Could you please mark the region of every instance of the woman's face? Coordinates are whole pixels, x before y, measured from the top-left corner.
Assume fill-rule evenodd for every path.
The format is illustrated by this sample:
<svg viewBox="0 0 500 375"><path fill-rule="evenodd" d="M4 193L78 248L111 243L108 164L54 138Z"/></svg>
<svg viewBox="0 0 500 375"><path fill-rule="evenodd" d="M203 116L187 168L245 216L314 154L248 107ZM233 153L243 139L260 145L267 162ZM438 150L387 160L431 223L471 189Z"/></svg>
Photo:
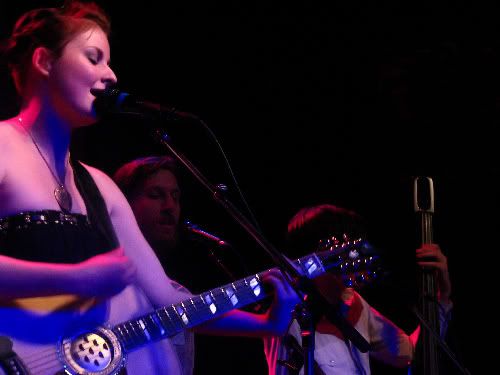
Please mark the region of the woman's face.
<svg viewBox="0 0 500 375"><path fill-rule="evenodd" d="M106 34L97 26L88 30L78 33L74 38L70 40L64 48L61 56L53 61L48 78L49 85L50 99L57 113L76 127L93 123L97 118L93 106L95 98L89 91L93 88L102 89L117 82L117 78L109 65L110 59L110 48Z"/></svg>

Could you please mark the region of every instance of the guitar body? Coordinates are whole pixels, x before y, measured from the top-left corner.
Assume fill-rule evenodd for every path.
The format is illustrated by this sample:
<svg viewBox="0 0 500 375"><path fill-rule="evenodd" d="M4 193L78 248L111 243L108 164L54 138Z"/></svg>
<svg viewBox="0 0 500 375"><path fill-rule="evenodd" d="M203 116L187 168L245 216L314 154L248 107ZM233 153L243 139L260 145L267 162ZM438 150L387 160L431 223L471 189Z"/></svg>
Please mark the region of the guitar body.
<svg viewBox="0 0 500 375"><path fill-rule="evenodd" d="M120 293L107 301L98 301L94 299L81 300L73 296L61 296L19 299L8 303L0 303L0 336L8 336L12 341L14 351L24 364L29 375L54 375L68 369L70 374L88 373L103 374L117 374L125 364L129 374L182 374L181 366L177 359L176 346L184 345L184 333L148 345L128 354L124 353L120 344L109 328L115 324L149 312L153 309L143 294L137 287L129 286ZM90 366L95 362L92 372L83 372L77 368L71 370L71 365L75 363L75 352L81 353L80 360ZM77 339L80 334L85 332L91 333L89 343L84 338ZM171 359L166 364L165 358Z"/></svg>

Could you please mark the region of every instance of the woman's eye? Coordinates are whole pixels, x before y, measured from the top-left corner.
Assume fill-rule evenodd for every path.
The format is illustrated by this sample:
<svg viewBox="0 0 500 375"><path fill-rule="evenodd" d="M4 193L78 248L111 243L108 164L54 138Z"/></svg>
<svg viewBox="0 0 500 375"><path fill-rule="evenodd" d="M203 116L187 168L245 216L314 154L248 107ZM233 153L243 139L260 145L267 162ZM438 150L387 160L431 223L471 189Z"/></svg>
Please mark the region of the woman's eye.
<svg viewBox="0 0 500 375"><path fill-rule="evenodd" d="M97 65L97 60L93 58L89 57L88 56L88 60L94 65Z"/></svg>

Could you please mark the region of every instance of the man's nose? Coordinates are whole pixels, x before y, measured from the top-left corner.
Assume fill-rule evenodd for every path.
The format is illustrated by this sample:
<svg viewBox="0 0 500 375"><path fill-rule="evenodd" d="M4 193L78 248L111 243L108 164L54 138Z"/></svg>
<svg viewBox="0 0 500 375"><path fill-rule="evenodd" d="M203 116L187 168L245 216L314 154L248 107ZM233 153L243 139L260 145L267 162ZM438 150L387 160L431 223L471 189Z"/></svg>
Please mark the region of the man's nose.
<svg viewBox="0 0 500 375"><path fill-rule="evenodd" d="M175 208L177 204L176 200L172 197L168 195L162 200L162 208L165 209L171 210L175 209Z"/></svg>

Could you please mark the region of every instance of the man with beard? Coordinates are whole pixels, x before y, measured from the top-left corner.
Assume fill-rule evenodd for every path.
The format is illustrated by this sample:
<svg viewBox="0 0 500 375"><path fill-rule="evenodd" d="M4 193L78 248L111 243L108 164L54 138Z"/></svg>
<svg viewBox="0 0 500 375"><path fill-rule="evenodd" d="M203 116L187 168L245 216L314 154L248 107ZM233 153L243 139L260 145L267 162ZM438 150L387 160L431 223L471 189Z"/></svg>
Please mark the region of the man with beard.
<svg viewBox="0 0 500 375"><path fill-rule="evenodd" d="M181 283L193 293L200 293L232 281L234 277L242 277L247 276L237 255L231 247L185 220L181 207L181 191L179 184L177 166L175 160L168 156L151 156L133 160L120 167L114 174L114 180L121 189L128 200L134 213L139 226L145 237L157 255L169 276Z"/></svg>

